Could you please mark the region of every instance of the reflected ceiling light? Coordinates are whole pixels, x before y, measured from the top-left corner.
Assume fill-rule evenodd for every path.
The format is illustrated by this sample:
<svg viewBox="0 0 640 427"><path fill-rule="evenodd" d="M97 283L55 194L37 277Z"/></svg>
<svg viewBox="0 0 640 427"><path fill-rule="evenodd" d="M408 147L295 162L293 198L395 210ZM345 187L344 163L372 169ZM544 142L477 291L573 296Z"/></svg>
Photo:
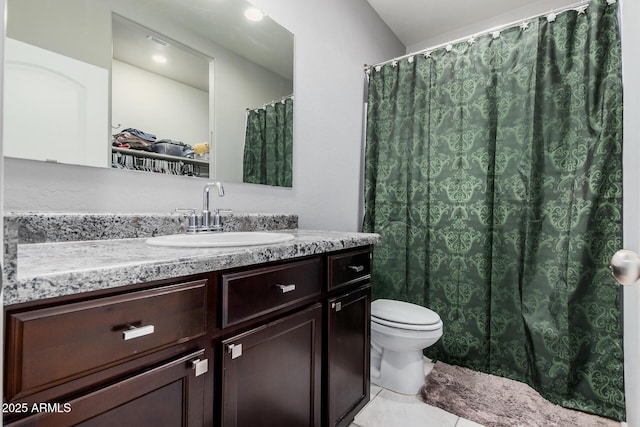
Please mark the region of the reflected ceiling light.
<svg viewBox="0 0 640 427"><path fill-rule="evenodd" d="M249 8L245 10L244 14L247 19L253 22L258 22L262 20L264 16L263 12L256 8Z"/></svg>
<svg viewBox="0 0 640 427"><path fill-rule="evenodd" d="M163 64L167 63L167 59L166 57L162 55L156 54L157 55L153 55L152 58L155 62L162 64Z"/></svg>

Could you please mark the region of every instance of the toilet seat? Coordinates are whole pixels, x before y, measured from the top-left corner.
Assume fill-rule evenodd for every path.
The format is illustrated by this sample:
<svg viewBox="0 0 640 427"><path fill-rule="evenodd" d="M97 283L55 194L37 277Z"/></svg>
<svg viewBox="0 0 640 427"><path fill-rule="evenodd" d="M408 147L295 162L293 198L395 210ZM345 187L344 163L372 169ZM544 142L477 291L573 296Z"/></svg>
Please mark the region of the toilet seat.
<svg viewBox="0 0 640 427"><path fill-rule="evenodd" d="M371 307L371 318L372 322L394 328L407 330L420 331L430 331L442 328L442 322L438 314L428 308L405 302L385 299L379 299L372 302Z"/></svg>

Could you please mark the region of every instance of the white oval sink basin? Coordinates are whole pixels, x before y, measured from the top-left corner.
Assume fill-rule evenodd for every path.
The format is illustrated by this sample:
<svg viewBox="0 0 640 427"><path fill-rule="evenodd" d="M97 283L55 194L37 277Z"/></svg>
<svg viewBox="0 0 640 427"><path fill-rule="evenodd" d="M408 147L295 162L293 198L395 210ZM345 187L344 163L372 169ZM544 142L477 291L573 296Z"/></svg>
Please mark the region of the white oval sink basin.
<svg viewBox="0 0 640 427"><path fill-rule="evenodd" d="M286 233L256 232L222 232L218 233L182 234L153 237L146 240L146 244L158 246L179 247L225 247L250 246L282 243L294 239L293 235Z"/></svg>

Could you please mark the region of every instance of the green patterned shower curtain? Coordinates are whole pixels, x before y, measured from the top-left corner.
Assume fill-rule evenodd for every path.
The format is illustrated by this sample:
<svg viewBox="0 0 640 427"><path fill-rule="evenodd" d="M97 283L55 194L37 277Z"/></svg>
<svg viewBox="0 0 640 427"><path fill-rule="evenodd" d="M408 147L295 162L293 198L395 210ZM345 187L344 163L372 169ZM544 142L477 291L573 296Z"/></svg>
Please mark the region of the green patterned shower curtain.
<svg viewBox="0 0 640 427"><path fill-rule="evenodd" d="M429 307L440 315L445 325L442 339L426 352L431 358L526 382L554 403L620 420L625 418L622 333L621 294L607 267L609 259L622 244L622 108L621 55L616 6L593 0L586 11L567 11L550 20L543 16L526 24L370 69L365 170L365 231L381 233L382 243L374 249L372 280L374 297L404 300Z"/></svg>
<svg viewBox="0 0 640 427"><path fill-rule="evenodd" d="M249 183L288 187L292 187L293 121L293 98L289 97L284 100L267 105L262 108L247 111L243 164L243 182Z"/></svg>

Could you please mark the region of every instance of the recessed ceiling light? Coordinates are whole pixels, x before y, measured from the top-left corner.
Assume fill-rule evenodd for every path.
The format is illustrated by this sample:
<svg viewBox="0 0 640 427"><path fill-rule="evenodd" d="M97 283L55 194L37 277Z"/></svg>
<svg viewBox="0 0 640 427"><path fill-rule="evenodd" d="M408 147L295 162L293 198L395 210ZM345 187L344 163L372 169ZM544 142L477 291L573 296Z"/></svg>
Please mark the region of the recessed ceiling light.
<svg viewBox="0 0 640 427"><path fill-rule="evenodd" d="M262 20L264 16L263 12L256 8L250 8L246 9L244 14L247 19L254 22L257 22Z"/></svg>
<svg viewBox="0 0 640 427"><path fill-rule="evenodd" d="M167 59L165 56L156 54L157 55L153 55L152 58L155 62L162 64L167 63Z"/></svg>

